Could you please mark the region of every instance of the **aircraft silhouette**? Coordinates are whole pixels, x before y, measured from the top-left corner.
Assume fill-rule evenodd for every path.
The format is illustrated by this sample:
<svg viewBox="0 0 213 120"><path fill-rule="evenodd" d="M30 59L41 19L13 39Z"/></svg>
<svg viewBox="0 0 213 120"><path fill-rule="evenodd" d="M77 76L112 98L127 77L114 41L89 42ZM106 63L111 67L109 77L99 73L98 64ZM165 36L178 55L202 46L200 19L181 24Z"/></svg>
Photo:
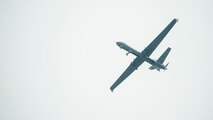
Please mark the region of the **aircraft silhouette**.
<svg viewBox="0 0 213 120"><path fill-rule="evenodd" d="M149 69L152 70L156 69L156 70L160 71L160 69L167 70L168 62L165 66L163 63L168 55L171 49L169 46L162 55L156 60L154 60L150 58L149 57L161 42L168 33L176 23L179 20L177 19L173 19L159 35L141 52L138 52L138 51L132 48L126 44L122 42L116 42L117 45L122 49L123 49L127 51L126 55L129 55L127 54L131 53L137 57L133 60L133 61L123 73L114 83L110 88L111 92L112 91L122 82L132 73L143 63L146 61L147 62L152 65Z"/></svg>

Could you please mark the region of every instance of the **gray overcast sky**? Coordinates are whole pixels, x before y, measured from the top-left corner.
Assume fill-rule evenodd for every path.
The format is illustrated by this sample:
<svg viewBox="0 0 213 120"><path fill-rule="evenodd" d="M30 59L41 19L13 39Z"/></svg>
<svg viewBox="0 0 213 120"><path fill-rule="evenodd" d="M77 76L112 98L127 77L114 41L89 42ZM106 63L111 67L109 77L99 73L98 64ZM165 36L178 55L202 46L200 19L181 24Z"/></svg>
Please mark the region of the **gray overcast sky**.
<svg viewBox="0 0 213 120"><path fill-rule="evenodd" d="M213 27L212 1L208 0L136 0L63 0L57 1L39 0L35 1L31 0L2 0L0 4L0 57L0 120L96 120L175 120L213 120L213 101L213 77L212 73L213 61L212 53L213 49L212 35ZM158 72L148 70L149 64L145 63L135 72L128 78L112 93L109 88L112 84L126 68L135 57L132 55L126 56L124 51L120 49L116 46L115 41L123 41L139 51L143 50L164 28L174 18L181 20L173 28L151 57L157 59L167 47L171 47L172 50L166 61L170 63L167 71Z"/></svg>

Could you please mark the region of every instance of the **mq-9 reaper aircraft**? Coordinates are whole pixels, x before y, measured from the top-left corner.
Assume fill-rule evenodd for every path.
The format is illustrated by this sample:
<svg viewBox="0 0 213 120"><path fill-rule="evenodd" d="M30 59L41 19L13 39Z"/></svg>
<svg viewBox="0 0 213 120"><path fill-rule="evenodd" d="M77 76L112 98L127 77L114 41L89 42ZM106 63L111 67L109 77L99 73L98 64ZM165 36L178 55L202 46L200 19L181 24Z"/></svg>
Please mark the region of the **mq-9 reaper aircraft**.
<svg viewBox="0 0 213 120"><path fill-rule="evenodd" d="M161 42L168 33L176 23L179 20L177 19L173 19L161 33L141 52L138 52L138 51L132 48L126 44L122 42L116 42L116 43L120 48L125 50L127 51L126 55L128 55L130 53L136 56L136 57L133 61L123 73L115 82L110 88L111 92L112 91L122 82L141 65L145 61L152 65L149 69L152 70L157 69L155 70L160 71L160 69L167 70L168 62L165 66L163 63L165 60L171 49L169 46L162 55L156 60L154 60L149 57Z"/></svg>

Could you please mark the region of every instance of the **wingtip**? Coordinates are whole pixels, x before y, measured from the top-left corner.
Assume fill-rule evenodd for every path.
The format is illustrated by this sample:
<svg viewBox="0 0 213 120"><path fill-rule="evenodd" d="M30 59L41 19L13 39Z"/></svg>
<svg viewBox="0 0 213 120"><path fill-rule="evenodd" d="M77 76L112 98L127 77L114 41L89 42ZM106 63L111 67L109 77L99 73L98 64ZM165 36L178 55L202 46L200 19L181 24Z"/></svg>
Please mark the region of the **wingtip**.
<svg viewBox="0 0 213 120"><path fill-rule="evenodd" d="M175 18L176 21L179 22L179 19Z"/></svg>
<svg viewBox="0 0 213 120"><path fill-rule="evenodd" d="M114 89L110 88L110 89L112 93Z"/></svg>

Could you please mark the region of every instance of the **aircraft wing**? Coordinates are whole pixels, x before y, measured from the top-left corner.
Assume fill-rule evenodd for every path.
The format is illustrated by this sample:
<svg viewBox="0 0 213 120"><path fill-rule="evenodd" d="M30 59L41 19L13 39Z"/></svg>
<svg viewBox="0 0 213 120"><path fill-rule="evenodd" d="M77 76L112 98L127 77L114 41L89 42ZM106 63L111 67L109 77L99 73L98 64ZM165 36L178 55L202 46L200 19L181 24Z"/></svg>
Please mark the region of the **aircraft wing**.
<svg viewBox="0 0 213 120"><path fill-rule="evenodd" d="M172 28L178 20L179 19L173 19L161 33L146 47L146 56L148 56L149 57L161 42L168 33Z"/></svg>
<svg viewBox="0 0 213 120"><path fill-rule="evenodd" d="M134 60L122 74L115 82L110 88L112 92L121 82L122 82L132 73L136 70L137 70L137 69L144 61L144 59L139 58L141 57L136 57Z"/></svg>

